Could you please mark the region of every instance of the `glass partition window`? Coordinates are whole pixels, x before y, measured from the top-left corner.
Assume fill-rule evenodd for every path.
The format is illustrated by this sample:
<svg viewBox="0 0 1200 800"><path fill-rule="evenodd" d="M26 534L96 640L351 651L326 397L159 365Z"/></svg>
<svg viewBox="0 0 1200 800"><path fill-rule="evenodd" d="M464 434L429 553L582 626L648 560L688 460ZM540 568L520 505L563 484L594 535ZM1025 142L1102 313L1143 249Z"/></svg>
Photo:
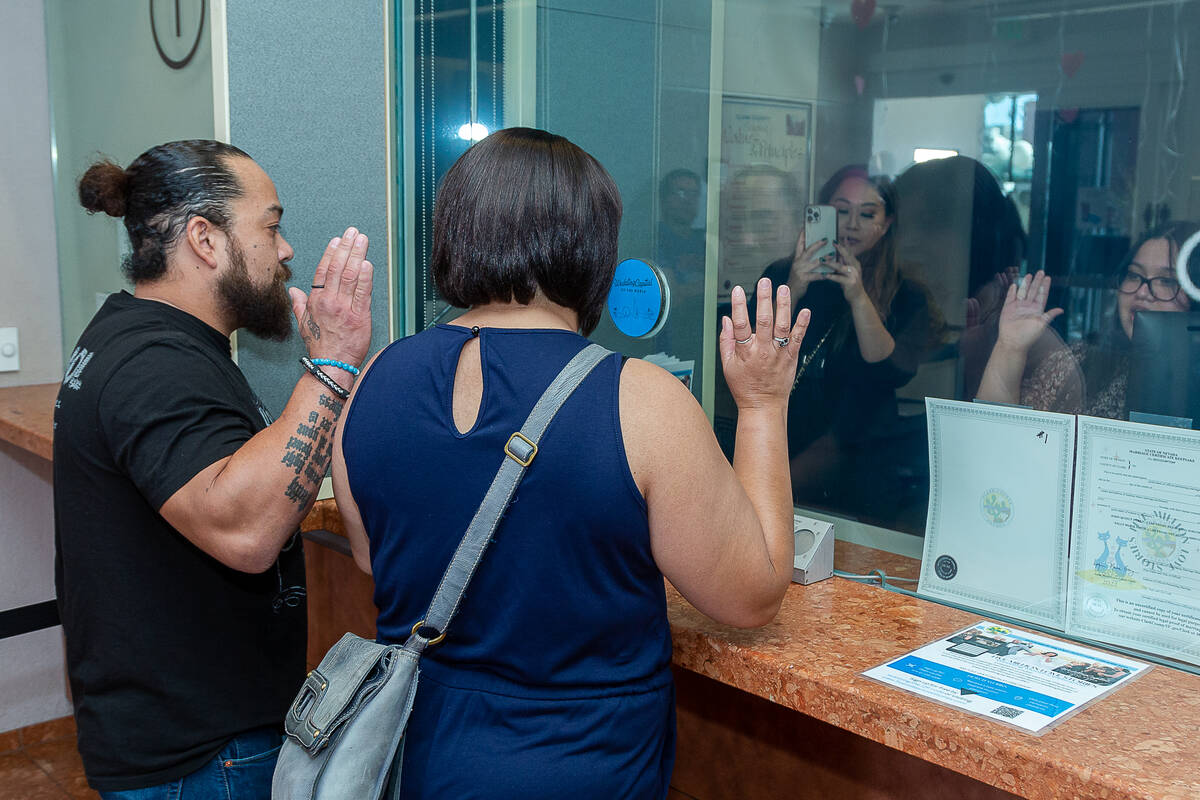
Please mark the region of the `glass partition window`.
<svg viewBox="0 0 1200 800"><path fill-rule="evenodd" d="M432 219L438 186L450 166L476 141L516 121L506 117L505 104L510 78L505 74L506 3L475 0L402 0L397 20L400 58L400 152L404 179L403 222L409 308L403 318L412 319L416 331L461 314L439 297L428 270L432 251Z"/></svg>
<svg viewBox="0 0 1200 800"><path fill-rule="evenodd" d="M800 4L730 0L720 5L722 43L712 51L724 84L711 100L721 105L717 170L708 192L719 211L715 264L717 315L726 312L730 287L765 276L788 283L813 315L789 409L789 453L796 506L920 536L925 529L930 484L925 398L992 401L1074 414L1190 425L1200 416L1200 397L1192 397L1187 337L1161 332L1155 318L1193 309L1174 276L1175 261L1200 220L1200 153L1190 132L1200 119L1200 68L1188 53L1188 32L1200 26L1200 4L1194 2L1113 4L1083 1L1052 5L1014 1L984 3ZM804 229L814 230L812 206L831 206L837 217L838 256L824 264L805 251ZM1042 270L1047 277L1045 310L1012 303L1010 287ZM737 412L715 374L714 425L729 448ZM1169 376L1152 363L1165 361L1168 340L1180 367Z"/></svg>
<svg viewBox="0 0 1200 800"><path fill-rule="evenodd" d="M1112 3L1097 0L869 3L768 0L629 0L597 5L570 0L487 3L414 1L407 5L408 105L415 106L409 164L410 264L426 324L443 312L427 282L426 224L437 178L470 140L459 133L468 122L536 125L567 136L598 157L616 179L625 203L620 258L642 258L658 266L670 285L669 318L653 337L630 340L605 318L594 337L606 346L679 367L712 418L718 440L732 454L737 410L722 382L714 342L734 285L751 287L760 276L787 283L813 314L790 404L788 442L796 506L910 534L924 533L929 489L925 398L990 401L1117 419L1200 419L1200 390L1190 336L1155 332L1180 326L1138 323L1149 319L1189 320L1194 301L1180 289L1172 267L1200 217L1200 63L1189 50L1189 33L1200 29L1200 1ZM1047 277L1045 311L1005 307L1012 285L1042 271ZM804 236L834 219L837 253L822 263Z"/></svg>

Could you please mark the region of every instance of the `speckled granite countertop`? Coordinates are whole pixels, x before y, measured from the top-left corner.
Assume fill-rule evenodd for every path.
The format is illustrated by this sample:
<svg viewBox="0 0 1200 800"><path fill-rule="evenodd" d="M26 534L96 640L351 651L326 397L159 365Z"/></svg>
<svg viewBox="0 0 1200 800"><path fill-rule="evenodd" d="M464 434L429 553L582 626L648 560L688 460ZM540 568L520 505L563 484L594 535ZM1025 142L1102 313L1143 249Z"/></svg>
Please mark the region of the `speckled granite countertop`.
<svg viewBox="0 0 1200 800"><path fill-rule="evenodd" d="M52 383L0 389L0 441L4 441L46 459L52 459L53 408L60 384Z"/></svg>
<svg viewBox="0 0 1200 800"><path fill-rule="evenodd" d="M668 610L674 641L675 664L906 753L1026 797L1040 799L1127 798L1200 799L1200 748L1196 747L1200 716L1200 677L1161 666L1038 738L899 691L858 676L862 671L970 624L981 616L836 577L808 587L792 584L777 619L765 628L746 631L716 624L689 605L668 583ZM840 570L861 574L879 566L893 577L917 577L918 561L845 542L836 542L835 563ZM318 501L304 526L342 533L334 500Z"/></svg>
<svg viewBox="0 0 1200 800"><path fill-rule="evenodd" d="M678 665L899 750L1028 798L1153 798L1175 800L1200 798L1200 677L1161 666L1038 738L901 692L860 677L858 673L971 623L979 616L836 577L808 587L792 585L775 622L750 632L716 624L693 608L668 584L668 608L674 640L674 660ZM53 405L58 383L0 389L0 439L45 458L51 458ZM916 561L838 541L835 561L839 569L860 574L880 565L893 576L916 577ZM303 526L342 533L334 500L318 501Z"/></svg>
<svg viewBox="0 0 1200 800"><path fill-rule="evenodd" d="M775 622L751 632L718 625L694 609L668 585L668 607L674 641L674 661L678 665L915 756L1028 798L1200 798L1200 677L1161 666L1037 738L862 678L858 673L970 624L981 616L836 577L808 587L793 585ZM836 563L840 568L858 572L871 551L839 542ZM894 557L883 553L889 574L902 574Z"/></svg>

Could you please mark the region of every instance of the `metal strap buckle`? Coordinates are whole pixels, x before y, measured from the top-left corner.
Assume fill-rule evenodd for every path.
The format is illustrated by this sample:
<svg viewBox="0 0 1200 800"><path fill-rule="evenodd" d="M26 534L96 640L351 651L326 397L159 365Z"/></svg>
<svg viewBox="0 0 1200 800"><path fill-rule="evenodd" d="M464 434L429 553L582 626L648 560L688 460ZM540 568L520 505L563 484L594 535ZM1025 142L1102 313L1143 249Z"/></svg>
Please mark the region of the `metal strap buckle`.
<svg viewBox="0 0 1200 800"><path fill-rule="evenodd" d="M428 646L436 645L445 639L446 635L445 630L432 639L429 639ZM416 635L418 630L425 624L425 620L423 619L414 624L411 630L412 635Z"/></svg>
<svg viewBox="0 0 1200 800"><path fill-rule="evenodd" d="M538 451L538 445L519 432L515 432L510 437L504 448L505 454L523 467L528 467L532 462Z"/></svg>

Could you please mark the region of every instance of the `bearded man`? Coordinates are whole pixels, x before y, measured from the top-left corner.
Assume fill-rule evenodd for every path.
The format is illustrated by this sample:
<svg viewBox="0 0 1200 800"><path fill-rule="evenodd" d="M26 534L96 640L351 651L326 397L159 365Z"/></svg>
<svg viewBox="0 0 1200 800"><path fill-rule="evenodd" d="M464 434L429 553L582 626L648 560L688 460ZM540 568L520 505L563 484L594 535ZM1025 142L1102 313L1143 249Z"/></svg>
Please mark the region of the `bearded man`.
<svg viewBox="0 0 1200 800"><path fill-rule="evenodd" d="M271 179L246 153L225 143L193 139L153 147L124 168L107 160L92 165L78 184L83 208L123 218L133 251L123 266L135 290L111 295L82 334L67 367L55 411L54 480L56 523L56 579L80 749L89 782L107 800L194 797L267 798L285 712L305 676L306 615L304 561L297 533L323 479L343 402L369 346L372 273L365 236L352 227L330 242L316 270L311 293L285 287L293 251L280 232L281 205ZM275 341L288 338L294 313L307 349L300 378L278 420L273 421L231 358L230 337L238 328Z"/></svg>

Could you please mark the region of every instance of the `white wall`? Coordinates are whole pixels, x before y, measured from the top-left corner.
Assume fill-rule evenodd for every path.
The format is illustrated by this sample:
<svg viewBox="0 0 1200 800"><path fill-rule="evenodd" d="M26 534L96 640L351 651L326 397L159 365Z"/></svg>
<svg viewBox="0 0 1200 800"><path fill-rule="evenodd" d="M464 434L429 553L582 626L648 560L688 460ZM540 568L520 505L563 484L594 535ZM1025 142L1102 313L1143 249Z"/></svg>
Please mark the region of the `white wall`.
<svg viewBox="0 0 1200 800"><path fill-rule="evenodd" d="M0 387L35 384L59 380L62 368L57 247L55 237L45 35L42 0L8 0L0 11L0 108L5 109L6 123L0 127L0 243L3 247L0 268L4 289L0 294L0 327L17 326L21 334L21 371L0 373Z"/></svg>
<svg viewBox="0 0 1200 800"><path fill-rule="evenodd" d="M50 462L4 443L0 443L0 547L5 556L0 563L0 611L52 600L55 596L53 577L53 517ZM0 640L0 732L71 714L66 694L62 629L57 627Z"/></svg>
<svg viewBox="0 0 1200 800"><path fill-rule="evenodd" d="M6 110L6 122L0 129L0 281L0 326L18 326L21 339L21 371L0 374L0 386L18 386L57 381L62 369L58 270L54 218L43 0L7 0L0 9L0 106ZM0 443L0 600L0 611L53 599L53 522L50 462ZM71 709L66 698L61 628L53 628L0 641L0 732L69 714Z"/></svg>
<svg viewBox="0 0 1200 800"><path fill-rule="evenodd" d="M124 167L149 147L172 140L214 137L213 88L211 35L214 27L211 13L206 18L203 39L192 61L180 70L171 69L158 56L151 30L147 4L140 2L76 2L72 0L44 0L52 111L57 159L55 172L59 259L62 279L62 336L68 353L96 310L96 293L110 293L129 286L120 273L118 233L121 222L102 213L89 216L78 203L76 188L79 177L99 155L108 156ZM189 14L198 12L198 3L181 4L183 31L194 30ZM164 47L179 47L169 38Z"/></svg>
<svg viewBox="0 0 1200 800"><path fill-rule="evenodd" d="M987 95L955 95L945 97L886 99L876 100L874 108L872 151L872 164L879 163L881 172L896 175L912 163L914 149L923 148L955 150L962 155L977 159L981 158L982 144L980 135ZM938 120L936 125L929 124L932 118Z"/></svg>
<svg viewBox="0 0 1200 800"><path fill-rule="evenodd" d="M723 73L725 94L740 94L812 101L817 99L821 30L819 20L820 8L791 3L784 4L771 0L725 0L725 39Z"/></svg>

